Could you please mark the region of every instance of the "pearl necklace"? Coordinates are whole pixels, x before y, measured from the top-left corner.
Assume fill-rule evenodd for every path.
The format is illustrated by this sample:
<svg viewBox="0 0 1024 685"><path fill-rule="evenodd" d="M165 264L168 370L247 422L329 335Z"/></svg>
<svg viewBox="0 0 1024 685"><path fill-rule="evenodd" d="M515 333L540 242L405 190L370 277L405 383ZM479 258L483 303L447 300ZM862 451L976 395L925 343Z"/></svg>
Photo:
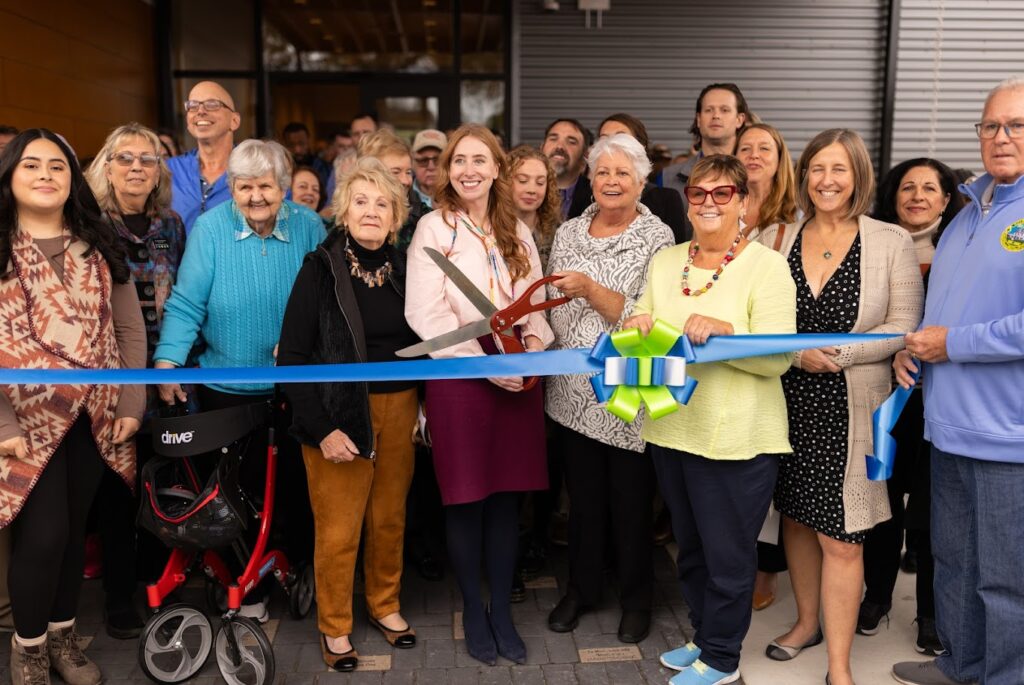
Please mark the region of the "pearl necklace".
<svg viewBox="0 0 1024 685"><path fill-rule="evenodd" d="M743 237L742 233L738 233L719 266L705 286L695 291L690 290L688 281L690 268L700 248L698 243L692 241L688 253L688 258L682 272L681 283L681 290L683 295L697 297L707 292L719 278L725 267L729 263L735 258L735 254L736 248Z"/></svg>

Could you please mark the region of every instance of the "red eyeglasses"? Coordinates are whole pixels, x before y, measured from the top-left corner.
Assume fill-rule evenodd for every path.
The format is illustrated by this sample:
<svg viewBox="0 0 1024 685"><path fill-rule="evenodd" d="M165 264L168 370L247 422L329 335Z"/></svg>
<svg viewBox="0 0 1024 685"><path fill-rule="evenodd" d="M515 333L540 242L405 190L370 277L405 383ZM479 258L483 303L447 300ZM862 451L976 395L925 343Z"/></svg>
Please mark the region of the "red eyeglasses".
<svg viewBox="0 0 1024 685"><path fill-rule="evenodd" d="M684 193L688 201L692 205L698 206L704 204L707 196L710 194L715 205L724 205L730 202L733 197L740 190L734 185L722 185L709 190L696 186L685 186Z"/></svg>

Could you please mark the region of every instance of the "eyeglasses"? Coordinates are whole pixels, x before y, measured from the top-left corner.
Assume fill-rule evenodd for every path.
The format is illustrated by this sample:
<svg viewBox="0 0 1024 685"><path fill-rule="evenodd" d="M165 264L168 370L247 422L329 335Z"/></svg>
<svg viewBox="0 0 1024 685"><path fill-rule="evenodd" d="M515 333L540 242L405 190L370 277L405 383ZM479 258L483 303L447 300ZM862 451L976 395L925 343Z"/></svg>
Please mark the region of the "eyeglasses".
<svg viewBox="0 0 1024 685"><path fill-rule="evenodd" d="M212 98L204 100L187 100L184 104L184 108L187 113L197 112L201 107L208 112L214 112L224 108L233 112L235 111L228 104L221 100Z"/></svg>
<svg viewBox="0 0 1024 685"><path fill-rule="evenodd" d="M685 195L689 203L696 206L705 204L706 197L710 194L715 205L724 205L730 202L734 195L740 190L734 185L722 185L709 190L696 186L686 186L684 190Z"/></svg>
<svg viewBox="0 0 1024 685"><path fill-rule="evenodd" d="M439 165L439 156L433 156L429 157L425 157L415 158L415 162L418 167L423 168L427 168L431 166L435 166L435 167Z"/></svg>
<svg viewBox="0 0 1024 685"><path fill-rule="evenodd" d="M1019 138L1024 137L1024 122L1018 121L1014 121L1006 124L1002 124L995 122L981 122L974 125L979 139L994 139L1002 129L1010 139Z"/></svg>
<svg viewBox="0 0 1024 685"><path fill-rule="evenodd" d="M114 161L121 166L128 167L132 166L137 158L142 166L146 168L152 168L158 165L161 158L157 155L146 153L141 154L137 156L130 152L120 152L122 153L113 154L108 157L108 161Z"/></svg>

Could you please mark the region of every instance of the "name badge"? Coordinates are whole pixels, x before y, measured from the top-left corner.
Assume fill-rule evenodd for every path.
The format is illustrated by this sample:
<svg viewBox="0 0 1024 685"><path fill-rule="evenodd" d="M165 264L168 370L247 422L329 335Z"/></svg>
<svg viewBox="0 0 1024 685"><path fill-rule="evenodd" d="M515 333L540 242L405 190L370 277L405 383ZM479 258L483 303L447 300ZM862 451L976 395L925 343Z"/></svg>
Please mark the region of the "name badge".
<svg viewBox="0 0 1024 685"><path fill-rule="evenodd" d="M168 240L163 238L156 238L151 241L151 250L170 250L170 244Z"/></svg>

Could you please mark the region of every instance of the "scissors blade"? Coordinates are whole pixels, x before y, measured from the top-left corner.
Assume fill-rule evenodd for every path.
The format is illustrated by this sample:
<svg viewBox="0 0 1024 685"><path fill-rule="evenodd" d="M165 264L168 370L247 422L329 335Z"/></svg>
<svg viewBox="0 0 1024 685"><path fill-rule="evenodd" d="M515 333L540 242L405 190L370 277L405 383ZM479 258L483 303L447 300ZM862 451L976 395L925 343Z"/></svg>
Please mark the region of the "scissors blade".
<svg viewBox="0 0 1024 685"><path fill-rule="evenodd" d="M487 320L497 311L497 307L477 288L463 272L446 257L438 251L428 246L423 249L427 254L452 281L462 293Z"/></svg>
<svg viewBox="0 0 1024 685"><path fill-rule="evenodd" d="M475 339L492 332L489 317L461 327L433 338L399 350L395 354L400 358L417 357L444 349L460 343Z"/></svg>

